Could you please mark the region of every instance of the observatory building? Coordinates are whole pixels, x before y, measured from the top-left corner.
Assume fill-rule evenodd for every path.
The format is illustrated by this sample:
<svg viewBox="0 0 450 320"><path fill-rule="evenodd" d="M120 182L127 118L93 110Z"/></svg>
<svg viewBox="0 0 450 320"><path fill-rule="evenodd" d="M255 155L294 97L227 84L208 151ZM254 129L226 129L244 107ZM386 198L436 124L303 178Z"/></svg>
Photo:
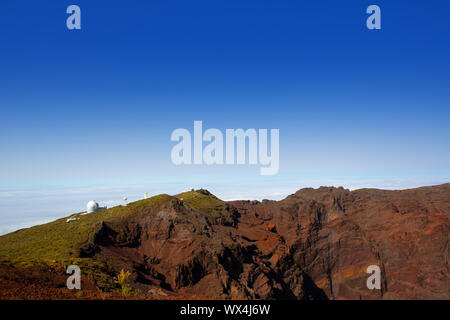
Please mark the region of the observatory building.
<svg viewBox="0 0 450 320"><path fill-rule="evenodd" d="M88 202L86 208L86 213L91 213L106 209L106 207L100 207L98 203L96 201L92 200Z"/></svg>

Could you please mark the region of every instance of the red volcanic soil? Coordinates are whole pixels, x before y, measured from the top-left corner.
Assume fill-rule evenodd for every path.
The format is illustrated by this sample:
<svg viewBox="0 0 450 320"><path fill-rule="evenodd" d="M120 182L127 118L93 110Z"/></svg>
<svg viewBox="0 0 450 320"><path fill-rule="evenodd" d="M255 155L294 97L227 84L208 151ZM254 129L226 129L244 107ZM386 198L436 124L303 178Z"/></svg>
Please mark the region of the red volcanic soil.
<svg viewBox="0 0 450 320"><path fill-rule="evenodd" d="M91 278L81 275L82 290L71 290L66 287L66 281L68 276L63 268L22 267L20 266L0 265L0 300L108 300L115 299L113 300L161 299L206 299L208 298L200 295L187 295L175 294L170 292L166 293L162 290L151 290L145 293L138 293L134 292L126 295L117 290L107 292L103 292L97 288Z"/></svg>
<svg viewBox="0 0 450 320"><path fill-rule="evenodd" d="M73 299L77 298L76 292L66 288L66 280L68 276L65 275L63 269L45 269L37 267L16 267L5 265L0 265L0 300L15 299L37 300L44 299ZM83 280L83 294L88 294L88 298L99 298L96 287L89 281Z"/></svg>
<svg viewBox="0 0 450 320"><path fill-rule="evenodd" d="M80 247L78 257L100 260L107 264L109 274L117 274L122 269L131 271L132 287L143 295L125 297L141 299L175 299L179 298L240 299L450 299L450 282L448 258L449 245L450 184L397 191L366 189L351 191L341 188L326 187L302 189L280 201L236 201L225 203L216 215L207 215L197 212L181 200L174 198L157 208L145 210L141 214L120 223L101 223L95 227L89 241ZM63 270L50 270L0 266L0 299L78 299L77 293L64 288L67 277ZM125 298L109 283L87 278L83 280L83 299L106 299ZM381 270L381 289L369 290L365 283L369 276L366 272L368 265L377 265ZM201 194L210 195L206 190L198 190Z"/></svg>

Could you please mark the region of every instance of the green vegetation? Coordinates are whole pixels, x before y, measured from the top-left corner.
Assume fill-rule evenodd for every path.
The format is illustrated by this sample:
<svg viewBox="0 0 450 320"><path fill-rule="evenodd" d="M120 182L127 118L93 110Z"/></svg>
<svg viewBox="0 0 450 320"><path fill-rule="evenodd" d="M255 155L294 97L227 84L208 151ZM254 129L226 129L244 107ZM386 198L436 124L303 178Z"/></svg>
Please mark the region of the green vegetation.
<svg viewBox="0 0 450 320"><path fill-rule="evenodd" d="M130 279L131 273L128 271L126 271L126 272L122 269L120 273L116 276L114 282L120 286L122 294L127 295L131 293L133 289L130 284Z"/></svg>
<svg viewBox="0 0 450 320"><path fill-rule="evenodd" d="M207 191L208 190L201 189L199 190L194 190L178 194L176 197L181 200L188 205L194 210L198 212L207 216L214 216L219 215L225 204L225 202L219 199Z"/></svg>
<svg viewBox="0 0 450 320"><path fill-rule="evenodd" d="M80 245L86 244L100 222L118 223L139 215L143 215L173 199L170 195L163 194L131 203L126 206L118 206L87 215L76 214L48 223L17 231L0 237L0 263L29 266L63 266L75 264L81 267L86 273L103 274L104 268L103 262L90 258L79 258L79 251ZM175 196L196 211L207 216L218 216L226 203L217 198L206 190L200 189L179 194ZM69 218L77 218L69 223L65 222Z"/></svg>
<svg viewBox="0 0 450 320"><path fill-rule="evenodd" d="M69 216L80 218L72 222L66 223L67 217L45 224L17 231L0 237L0 263L5 263L21 265L47 265L76 264L82 267L88 267L88 269L96 269L104 267L101 263L89 258L77 258L79 245L86 242L93 231L96 224L102 222L119 222L138 214L145 214L145 211L153 207L158 207L173 197L164 194L155 196L151 198L130 203L126 206L118 206L91 214L83 215L76 214Z"/></svg>

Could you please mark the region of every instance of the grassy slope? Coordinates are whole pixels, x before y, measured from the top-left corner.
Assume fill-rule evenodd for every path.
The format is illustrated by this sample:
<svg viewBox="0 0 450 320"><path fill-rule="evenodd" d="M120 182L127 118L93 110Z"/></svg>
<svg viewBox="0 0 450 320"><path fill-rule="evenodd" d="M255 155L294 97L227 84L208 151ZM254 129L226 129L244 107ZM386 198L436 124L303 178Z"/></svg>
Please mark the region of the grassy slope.
<svg viewBox="0 0 450 320"><path fill-rule="evenodd" d="M159 206L171 199L171 196L163 194L131 203L126 206L119 206L95 213L86 215L70 215L80 219L67 224L68 217L62 218L52 222L17 231L0 237L0 263L6 263L16 265L51 265L72 264L92 268L102 268L102 263L90 258L77 258L78 246L87 241L96 224L102 221L107 222L119 222L141 212L146 208ZM207 216L217 215L225 203L209 193L200 191L184 192L176 196L196 211Z"/></svg>
<svg viewBox="0 0 450 320"><path fill-rule="evenodd" d="M224 206L225 202L219 199L205 190L199 190L195 191L190 191L178 194L176 197L181 200L185 203L189 205L192 209L204 215L209 216L213 216L218 215Z"/></svg>
<svg viewBox="0 0 450 320"><path fill-rule="evenodd" d="M120 221L140 212L147 207L158 206L172 197L165 195L159 195L148 199L137 201L126 206L119 206L87 215L73 215L69 217L79 217L79 219L68 224L66 221L68 217L62 218L49 223L17 231L0 237L0 262L23 265L41 264L50 265L54 265L64 263L73 263L82 265L96 263L90 259L81 259L76 257L78 245L87 240L95 225L102 221L107 222Z"/></svg>

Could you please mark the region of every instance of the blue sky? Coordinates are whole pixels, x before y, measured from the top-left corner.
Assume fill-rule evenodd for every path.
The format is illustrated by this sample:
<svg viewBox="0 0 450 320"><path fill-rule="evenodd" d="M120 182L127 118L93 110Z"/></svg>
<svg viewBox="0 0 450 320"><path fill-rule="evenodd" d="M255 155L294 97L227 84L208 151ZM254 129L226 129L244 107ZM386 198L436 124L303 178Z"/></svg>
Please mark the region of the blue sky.
<svg viewBox="0 0 450 320"><path fill-rule="evenodd" d="M131 186L138 185L158 193L158 189L176 192L193 185L211 186L222 197L253 196L247 191L261 188L268 197L318 183L358 187L365 186L398 188L446 182L450 179L450 41L449 2L444 0L416 1L391 0L301 1L70 1L6 1L0 4L0 190L5 196L21 190L109 187L123 186L124 193L141 192ZM278 176L259 177L259 166L174 166L170 159L170 133L177 128L192 129L194 120L202 120L206 128L280 128L280 170ZM79 5L82 12L82 31L69 31L66 27L66 7L71 4ZM381 7L382 30L367 30L365 9L373 3ZM79 204L66 205L69 212L85 205L80 196ZM19 208L25 214L32 205ZM97 197L107 197L98 190Z"/></svg>

